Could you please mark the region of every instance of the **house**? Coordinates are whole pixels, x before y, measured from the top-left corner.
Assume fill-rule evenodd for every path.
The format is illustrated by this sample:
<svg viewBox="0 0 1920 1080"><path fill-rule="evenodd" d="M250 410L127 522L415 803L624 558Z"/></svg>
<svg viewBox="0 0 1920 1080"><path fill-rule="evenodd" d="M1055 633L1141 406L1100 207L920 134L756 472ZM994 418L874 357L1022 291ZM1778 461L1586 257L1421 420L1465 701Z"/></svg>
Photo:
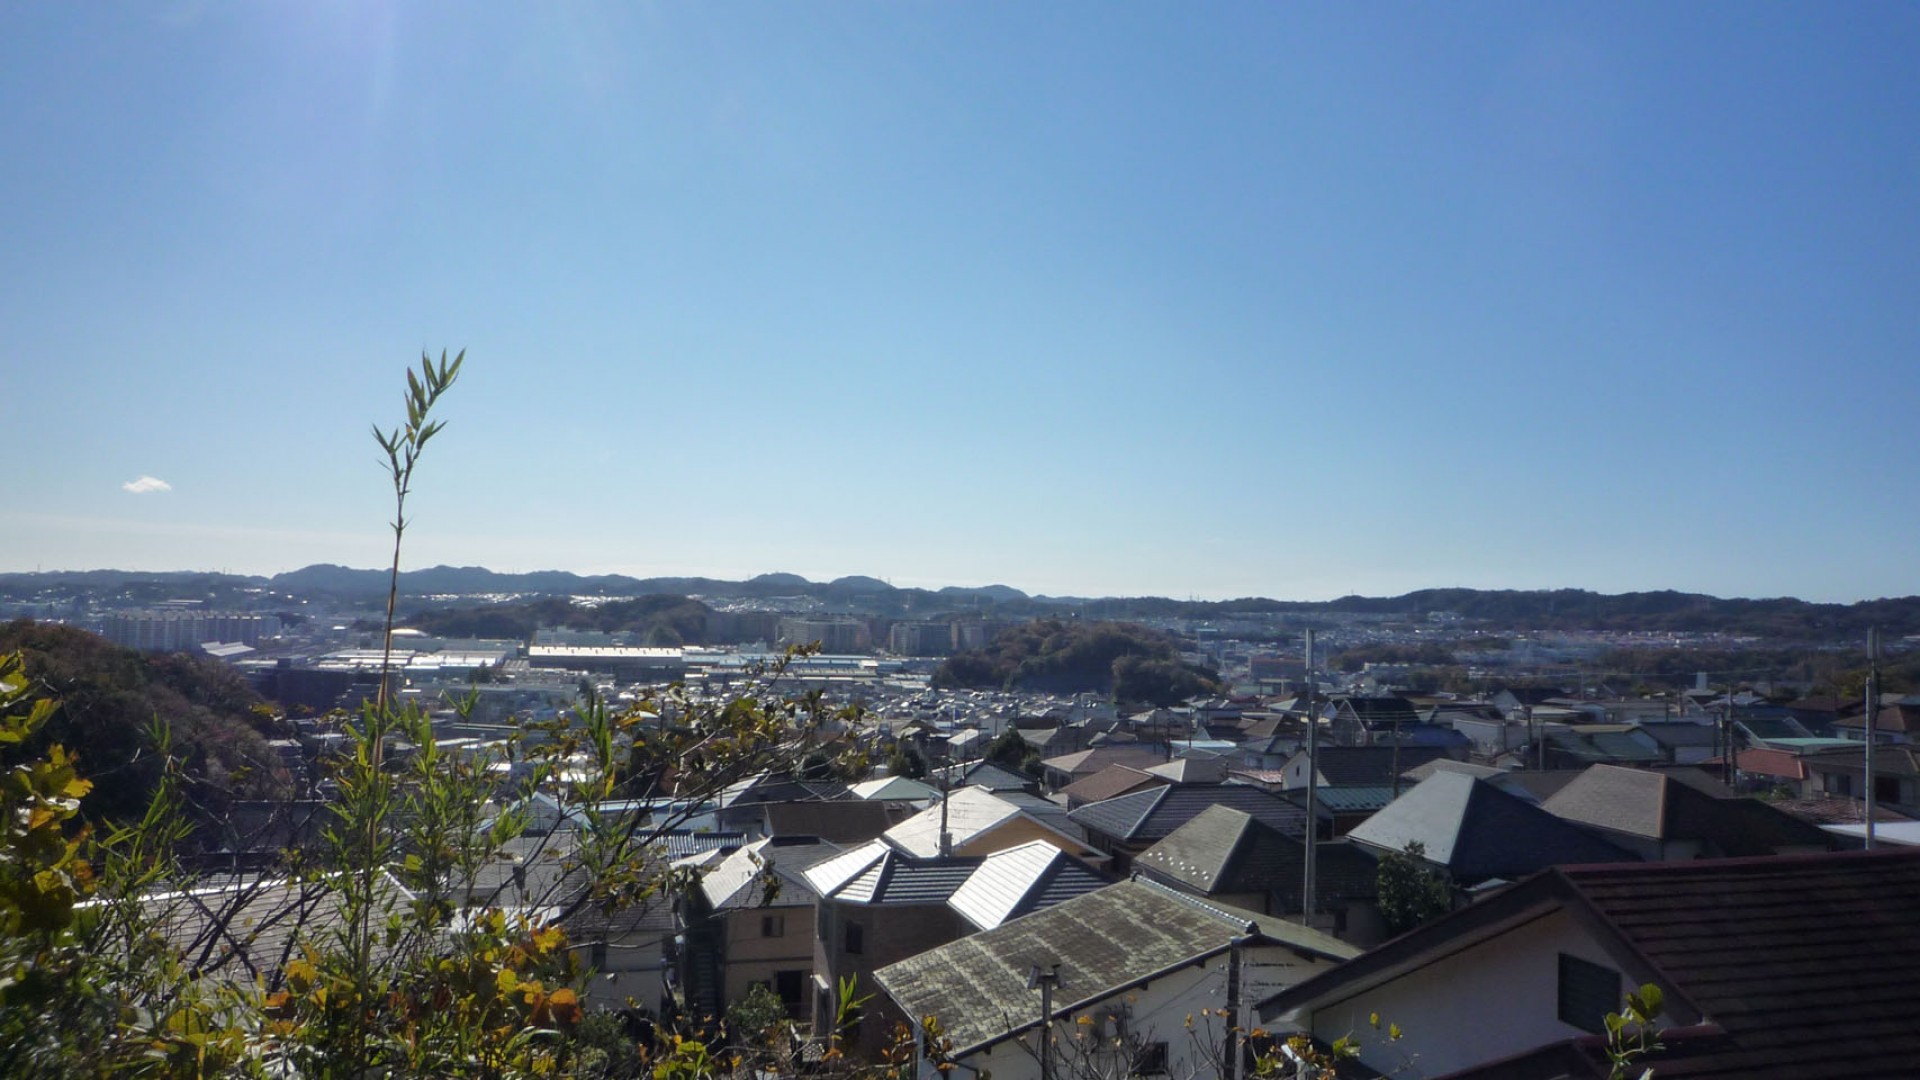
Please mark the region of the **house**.
<svg viewBox="0 0 1920 1080"><path fill-rule="evenodd" d="M1320 788L1343 786L1394 786L1397 777L1437 759L1450 757L1440 748L1407 746L1339 746L1319 745L1313 758ZM1308 753L1303 750L1286 761L1283 784L1288 789L1308 787Z"/></svg>
<svg viewBox="0 0 1920 1080"><path fill-rule="evenodd" d="M1049 758L1042 762L1044 780L1049 790L1061 790L1080 780L1094 775L1114 764L1124 765L1143 771L1166 761L1168 756L1158 751L1136 746L1121 745L1080 751Z"/></svg>
<svg viewBox="0 0 1920 1080"><path fill-rule="evenodd" d="M1875 804L1895 809L1910 816L1920 815L1920 745L1875 745L1873 767ZM1802 759L1812 776L1810 786L1815 792L1864 800L1866 768L1864 748L1836 750L1807 755Z"/></svg>
<svg viewBox="0 0 1920 1080"><path fill-rule="evenodd" d="M938 784L942 776L950 787L975 787L997 792L1014 791L1037 792L1039 781L988 761L983 760L936 769L930 783Z"/></svg>
<svg viewBox="0 0 1920 1080"><path fill-rule="evenodd" d="M978 857L917 858L881 840L816 864L806 871L807 885L818 898L815 914L813 1023L817 1032L830 1023L837 1002L836 989L846 977L869 987L876 968L1099 889L1108 883L1080 861L1041 839ZM848 1049L870 1057L883 1052L893 1024L908 1019L882 1002L862 1013L850 1035Z"/></svg>
<svg viewBox="0 0 1920 1080"><path fill-rule="evenodd" d="M906 853L923 859L945 855L979 856L1041 839L1077 857L1098 862L1106 856L1080 839L1077 835L1050 823L1009 797L974 788L963 788L950 792L944 804L928 808L883 833L884 840ZM1060 808L1048 805L1040 810L1052 817Z"/></svg>
<svg viewBox="0 0 1920 1080"><path fill-rule="evenodd" d="M754 827L763 819L760 804L773 802L824 801L851 798L847 785L834 781L803 781L790 776L771 773L762 773L726 786L718 798L712 827L724 830L740 830Z"/></svg>
<svg viewBox="0 0 1920 1080"><path fill-rule="evenodd" d="M686 1014L696 1017L720 1016L758 983L770 987L787 1006L790 1017L803 1023L811 1019L811 1001L806 989L812 973L817 898L805 878L806 868L842 852L842 847L809 837L764 839L734 851L701 874L698 887L687 891L677 906L680 947L674 964Z"/></svg>
<svg viewBox="0 0 1920 1080"><path fill-rule="evenodd" d="M1905 745L1920 741L1920 696L1882 694L1879 708L1875 714L1874 733L1877 742ZM1839 717L1832 725L1835 735L1864 743L1866 736L1865 709L1858 713Z"/></svg>
<svg viewBox="0 0 1920 1080"><path fill-rule="evenodd" d="M1388 745L1396 741L1405 743L1410 732L1422 725L1422 719L1412 702L1400 696L1347 696L1331 702L1328 707L1329 731L1335 744L1346 746Z"/></svg>
<svg viewBox="0 0 1920 1080"><path fill-rule="evenodd" d="M917 811L912 805L853 799L836 801L776 802L761 804L762 818L760 834L769 837L807 836L845 845L857 844L876 838Z"/></svg>
<svg viewBox="0 0 1920 1080"><path fill-rule="evenodd" d="M938 789L925 782L903 776L893 776L873 779L851 785L848 793L857 800L894 802L913 804L916 810L936 802L939 796Z"/></svg>
<svg viewBox="0 0 1920 1080"><path fill-rule="evenodd" d="M1817 828L1753 798L1738 795L1695 770L1641 770L1601 764L1593 766L1542 804L1542 808L1564 820L1586 827L1641 858L1655 861L1819 851L1832 848L1831 839Z"/></svg>
<svg viewBox="0 0 1920 1080"><path fill-rule="evenodd" d="M1089 843L1113 855L1115 873L1126 873L1131 859L1210 807L1217 804L1241 810L1286 834L1304 834L1306 811L1281 797L1261 788L1239 784L1170 784L1083 806L1069 813L1069 820L1085 832Z"/></svg>
<svg viewBox="0 0 1920 1080"><path fill-rule="evenodd" d="M1540 806L1476 777L1455 772L1436 772L1347 834L1350 842L1379 854L1404 852L1414 843L1421 845L1425 861L1444 872L1457 888L1470 888L1492 880L1510 880L1556 864L1618 861L1633 858L1628 852L1552 815Z"/></svg>
<svg viewBox="0 0 1920 1080"><path fill-rule="evenodd" d="M1304 911L1304 837L1287 835L1242 811L1213 805L1141 854L1133 863L1136 874L1203 899L1273 917L1296 918ZM1342 841L1319 842L1315 869L1316 927L1329 930L1342 939L1363 945L1386 936L1374 904L1377 869L1374 859Z"/></svg>
<svg viewBox="0 0 1920 1080"><path fill-rule="evenodd" d="M1643 1062L1661 1080L1714 1077L1760 1080L1913 1076L1920 1059L1920 1026L1913 1023L1913 1004L1920 999L1920 924L1911 917L1911 898L1920 895L1920 848L1882 851L1552 868L1261 1001L1255 1011L1270 1030L1300 1030L1327 1041L1359 1032L1361 1065L1387 1072L1415 1059L1422 1075L1467 1080L1599 1080L1610 1074L1604 1056L1604 1014L1619 1009L1625 991L1648 982L1661 986L1663 1052ZM1365 1037L1374 1014L1391 1021L1404 1036L1394 1044Z"/></svg>
<svg viewBox="0 0 1920 1080"><path fill-rule="evenodd" d="M1071 810L1092 802L1096 802L1150 787L1159 786L1169 782L1166 778L1127 765L1113 764L1099 772L1083 778L1061 789L1058 794L1065 797L1067 809Z"/></svg>
<svg viewBox="0 0 1920 1080"><path fill-rule="evenodd" d="M850 977L859 985L871 985L874 970L962 937L973 929L947 902L982 862L980 857L916 858L883 841L874 841L809 867L805 872L807 884L816 897L811 1018L814 1031L825 1031L832 1025L837 1007L837 988ZM845 1050L867 1057L877 1057L894 1022L905 1018L870 1008L843 1035Z"/></svg>
<svg viewBox="0 0 1920 1080"><path fill-rule="evenodd" d="M1190 1033L1187 1018L1260 999L1358 953L1355 948L1314 930L1198 899L1147 880L1132 880L1114 885L879 969L875 982L901 1016L938 1018L950 1048L947 1069L924 1055L917 1063L917 1080L991 1075L997 1080L1040 1080L1039 1041L1043 1026L1063 1067L1075 1075L1096 1068L1101 1075L1191 1075L1208 1061L1227 1025L1203 1023Z"/></svg>
<svg viewBox="0 0 1920 1080"><path fill-rule="evenodd" d="M1699 765L1720 753L1720 736L1714 726L1689 722L1659 723L1642 722L1633 728L1628 735L1660 754L1664 764L1687 766Z"/></svg>

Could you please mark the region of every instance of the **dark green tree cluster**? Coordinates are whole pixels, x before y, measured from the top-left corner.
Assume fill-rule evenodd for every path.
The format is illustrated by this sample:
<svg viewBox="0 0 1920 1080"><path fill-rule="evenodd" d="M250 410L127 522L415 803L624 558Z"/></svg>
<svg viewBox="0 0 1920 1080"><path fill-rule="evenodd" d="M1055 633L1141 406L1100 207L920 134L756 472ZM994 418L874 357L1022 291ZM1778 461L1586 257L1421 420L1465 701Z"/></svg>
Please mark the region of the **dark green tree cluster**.
<svg viewBox="0 0 1920 1080"><path fill-rule="evenodd" d="M933 676L934 686L1019 690L1064 693L1092 692L1113 695L1121 700L1168 704L1217 689L1217 674L1182 662L1175 638L1134 624L1043 619L1017 626L999 634L985 649L963 652L942 663Z"/></svg>
<svg viewBox="0 0 1920 1080"><path fill-rule="evenodd" d="M637 634L646 645L666 647L709 643L708 620L711 610L704 603L682 596L659 594L589 605L576 604L564 597L551 597L519 603L426 610L407 617L406 624L435 636L529 640L540 628L561 628Z"/></svg>
<svg viewBox="0 0 1920 1080"><path fill-rule="evenodd" d="M156 722L168 728L185 776L189 803L197 817L217 815L232 798L273 798L285 793L286 777L264 739L283 733L257 693L230 667L188 654L149 654L117 646L96 635L65 625L19 620L0 626L0 653L20 655L25 676L60 699L63 707L27 741L0 747L0 767L28 758L57 743L81 749L96 788L85 809L90 819L116 821L139 815L159 778L160 763L147 750L148 733Z"/></svg>
<svg viewBox="0 0 1920 1080"><path fill-rule="evenodd" d="M1391 933L1403 933L1453 910L1453 892L1447 878L1425 860L1423 845L1416 841L1409 843L1404 852L1389 852L1381 856L1377 867L1376 886L1377 905Z"/></svg>

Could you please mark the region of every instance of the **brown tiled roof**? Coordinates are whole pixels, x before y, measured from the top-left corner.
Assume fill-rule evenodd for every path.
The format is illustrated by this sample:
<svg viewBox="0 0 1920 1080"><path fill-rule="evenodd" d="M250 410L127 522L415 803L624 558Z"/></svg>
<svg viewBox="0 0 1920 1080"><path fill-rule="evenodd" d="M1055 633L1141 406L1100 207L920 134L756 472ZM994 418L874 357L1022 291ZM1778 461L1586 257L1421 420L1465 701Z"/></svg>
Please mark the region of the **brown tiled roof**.
<svg viewBox="0 0 1920 1080"><path fill-rule="evenodd" d="M1584 900L1708 1019L1727 1032L1736 1046L1663 1064L1656 1073L1663 1080L1696 1077L1848 1078L1920 1075L1920 1026L1914 1019L1920 1000L1920 925L1911 908L1920 894L1920 849L1601 867L1572 867L1559 870Z"/></svg>
<svg viewBox="0 0 1920 1080"><path fill-rule="evenodd" d="M1807 779L1808 773L1803 760L1799 756L1787 751L1761 747L1756 747L1739 751L1736 756L1736 765L1739 771L1756 775L1803 781Z"/></svg>
<svg viewBox="0 0 1920 1080"><path fill-rule="evenodd" d="M1060 793L1066 795L1073 806L1112 798L1141 788L1170 782L1128 765L1115 764L1062 788Z"/></svg>

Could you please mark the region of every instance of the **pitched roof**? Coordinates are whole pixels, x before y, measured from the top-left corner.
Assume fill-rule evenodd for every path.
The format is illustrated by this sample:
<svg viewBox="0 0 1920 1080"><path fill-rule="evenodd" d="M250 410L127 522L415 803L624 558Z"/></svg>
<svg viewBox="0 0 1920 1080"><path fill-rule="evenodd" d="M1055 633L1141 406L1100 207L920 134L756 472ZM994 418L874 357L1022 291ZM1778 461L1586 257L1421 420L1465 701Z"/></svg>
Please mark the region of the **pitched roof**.
<svg viewBox="0 0 1920 1080"><path fill-rule="evenodd" d="M979 929L991 929L1009 920L1107 886L1108 882L1080 861L1045 841L1035 841L988 855L949 899L948 904Z"/></svg>
<svg viewBox="0 0 1920 1080"><path fill-rule="evenodd" d="M1034 784L1035 780L985 760L955 766L944 770L950 777L950 782L957 786L977 787L992 791L1021 790Z"/></svg>
<svg viewBox="0 0 1920 1080"><path fill-rule="evenodd" d="M1113 764L1124 764L1143 770L1166 760L1165 755L1157 751L1135 746L1104 746L1045 759L1042 764L1047 768L1077 776L1093 774Z"/></svg>
<svg viewBox="0 0 1920 1080"><path fill-rule="evenodd" d="M1633 855L1484 780L1458 773L1435 773L1348 833L1350 840L1384 852L1400 852L1413 842L1423 845L1425 860L1447 868L1456 880L1464 883L1496 878L1515 878L1555 864L1631 860Z"/></svg>
<svg viewBox="0 0 1920 1080"><path fill-rule="evenodd" d="M1167 785L1083 806L1069 814L1070 820L1091 832L1125 841L1148 843L1162 839L1212 805L1222 805L1242 810L1285 833L1304 830L1305 811L1280 796L1260 788L1241 784L1213 785Z"/></svg>
<svg viewBox="0 0 1920 1080"><path fill-rule="evenodd" d="M700 888L709 905L716 910L752 906L795 906L812 904L815 896L804 875L806 868L840 853L843 849L832 843L780 843L768 838L737 850L704 873L700 881ZM777 881L777 891L769 897L766 888L768 873Z"/></svg>
<svg viewBox="0 0 1920 1080"><path fill-rule="evenodd" d="M919 801L937 797L937 789L922 781L903 776L890 776L856 783L849 788L853 797L860 800Z"/></svg>
<svg viewBox="0 0 1920 1080"><path fill-rule="evenodd" d="M1288 836L1241 810L1217 805L1208 807L1137 857L1136 865L1206 894L1263 890L1277 884L1282 873L1298 873L1304 856L1300 839Z"/></svg>
<svg viewBox="0 0 1920 1080"><path fill-rule="evenodd" d="M258 980L269 989L278 987L285 964L303 942L316 942L339 932L345 919L340 892L323 884L282 878L234 877L188 889L150 894L140 899L142 914L176 951L189 974L251 988ZM383 911L395 909L409 894L388 875L381 872L375 891L376 903Z"/></svg>
<svg viewBox="0 0 1920 1080"><path fill-rule="evenodd" d="M881 841L876 841L813 865L805 871L805 880L817 895L837 901L865 904L929 904L945 902L983 860L979 858L915 858Z"/></svg>
<svg viewBox="0 0 1920 1080"><path fill-rule="evenodd" d="M1165 779L1126 765L1114 764L1098 772L1080 779L1059 790L1074 804L1102 801L1147 786L1153 786L1169 782Z"/></svg>
<svg viewBox="0 0 1920 1080"><path fill-rule="evenodd" d="M1069 835L1046 818L1058 816L1060 808L1049 802L1039 806L1022 805L1032 799L1017 793L996 794L979 788L960 788L949 793L944 810L944 825L954 847L960 847L985 836L1016 818L1024 817L1053 832L1076 848L1082 847L1078 837ZM926 858L939 854L943 817L943 807L935 804L887 831L884 836L887 842L910 854Z"/></svg>
<svg viewBox="0 0 1920 1080"><path fill-rule="evenodd" d="M1228 765L1223 757L1186 757L1152 766L1147 772L1175 783L1218 783L1225 779Z"/></svg>
<svg viewBox="0 0 1920 1080"><path fill-rule="evenodd" d="M1224 951L1255 922L1264 936L1320 957L1343 959L1358 952L1351 946L1305 927L1196 899L1151 882L1138 879L1113 885L879 969L874 978L908 1016L938 1015L959 1055L1023 1031L1037 1023L1038 995L1025 987L1032 967L1058 964L1063 992L1056 996L1057 1015L1068 1014L1168 970Z"/></svg>
<svg viewBox="0 0 1920 1080"><path fill-rule="evenodd" d="M1545 810L1569 821L1653 841L1690 840L1711 844L1716 855L1767 855L1781 848L1829 846L1831 840L1816 828L1755 799L1725 794L1710 784L1703 787L1681 772L1665 772L1596 764L1543 804Z"/></svg>
<svg viewBox="0 0 1920 1080"><path fill-rule="evenodd" d="M913 807L896 805L885 801L854 800L816 802L780 802L764 804L763 817L768 834L774 836L811 836L841 844L857 843L873 839L911 815Z"/></svg>

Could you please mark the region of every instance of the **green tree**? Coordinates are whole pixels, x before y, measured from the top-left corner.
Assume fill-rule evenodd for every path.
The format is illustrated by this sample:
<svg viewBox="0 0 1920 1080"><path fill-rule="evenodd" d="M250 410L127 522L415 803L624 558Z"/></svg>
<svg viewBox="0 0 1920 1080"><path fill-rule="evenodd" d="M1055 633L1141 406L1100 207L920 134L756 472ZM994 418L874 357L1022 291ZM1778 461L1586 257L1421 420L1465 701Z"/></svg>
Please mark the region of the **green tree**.
<svg viewBox="0 0 1920 1080"><path fill-rule="evenodd" d="M1391 933L1404 933L1453 909L1453 891L1445 875L1432 868L1425 858L1424 845L1414 840L1401 852L1388 852L1379 859L1376 876L1376 894L1378 907Z"/></svg>

